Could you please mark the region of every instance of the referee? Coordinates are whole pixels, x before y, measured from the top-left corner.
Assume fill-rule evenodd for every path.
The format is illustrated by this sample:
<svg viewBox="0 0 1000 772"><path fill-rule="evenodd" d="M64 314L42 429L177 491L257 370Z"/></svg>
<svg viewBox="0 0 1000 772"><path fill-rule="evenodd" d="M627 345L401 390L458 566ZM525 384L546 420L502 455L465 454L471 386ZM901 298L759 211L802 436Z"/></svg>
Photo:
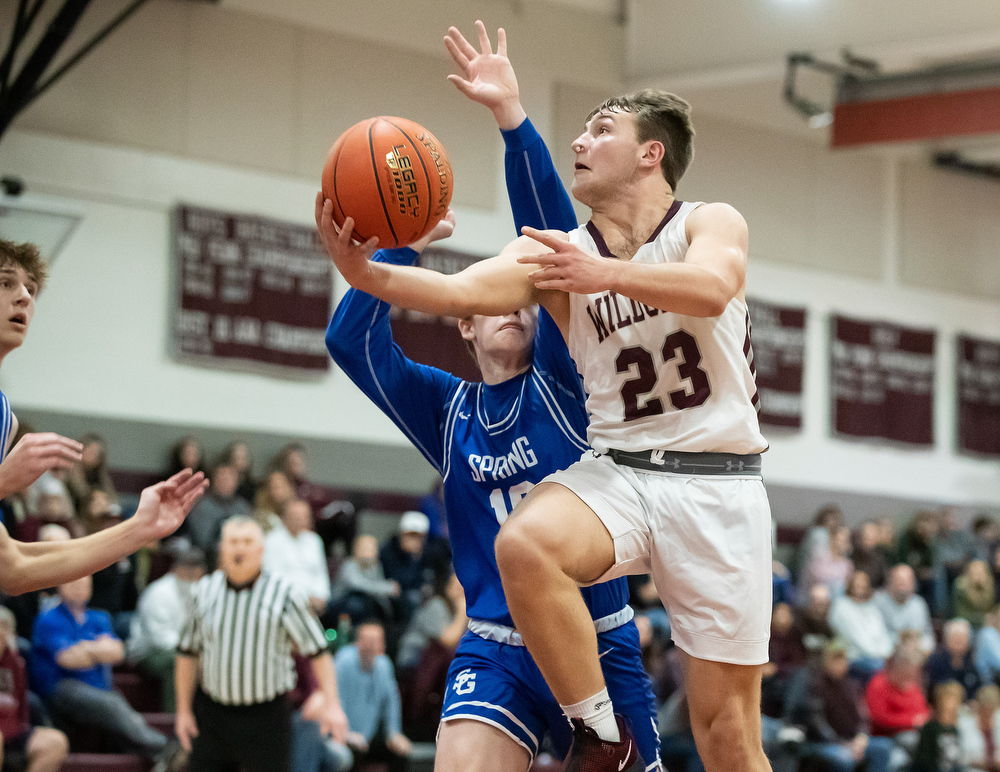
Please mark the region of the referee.
<svg viewBox="0 0 1000 772"><path fill-rule="evenodd" d="M219 569L195 584L177 651L175 676L177 701L176 734L183 748L190 751L189 772L233 770L239 765L249 772L289 772L292 735L291 708L285 696L297 683L292 648L309 657L324 700L320 728L342 743L347 733L347 721L338 698L334 668L320 624L309 608L308 600L285 579L262 572L264 537L259 525L249 517L237 516L224 522L219 549Z"/></svg>

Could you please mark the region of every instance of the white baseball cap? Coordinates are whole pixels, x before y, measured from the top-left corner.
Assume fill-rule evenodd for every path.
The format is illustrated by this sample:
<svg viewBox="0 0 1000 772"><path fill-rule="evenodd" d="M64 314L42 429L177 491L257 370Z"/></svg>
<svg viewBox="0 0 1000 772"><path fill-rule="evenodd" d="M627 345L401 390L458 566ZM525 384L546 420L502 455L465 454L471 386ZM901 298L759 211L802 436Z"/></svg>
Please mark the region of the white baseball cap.
<svg viewBox="0 0 1000 772"><path fill-rule="evenodd" d="M399 525L399 533L412 533L427 534L429 530L429 519L424 513L417 511L407 511L402 515Z"/></svg>

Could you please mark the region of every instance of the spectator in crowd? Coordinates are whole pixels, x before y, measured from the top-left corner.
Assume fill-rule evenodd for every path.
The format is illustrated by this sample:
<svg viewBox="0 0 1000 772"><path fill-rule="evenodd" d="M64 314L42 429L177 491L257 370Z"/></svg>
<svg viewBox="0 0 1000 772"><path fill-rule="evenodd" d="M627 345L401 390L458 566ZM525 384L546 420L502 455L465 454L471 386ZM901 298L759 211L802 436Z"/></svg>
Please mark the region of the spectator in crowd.
<svg viewBox="0 0 1000 772"><path fill-rule="evenodd" d="M73 538L78 538L88 533L85 523L79 518L73 515L75 509L70 501L59 495L47 494L40 494L37 499L37 506L32 512L42 526L49 524L58 524L67 530ZM90 498L103 497L107 502L107 495L102 491L95 491Z"/></svg>
<svg viewBox="0 0 1000 772"><path fill-rule="evenodd" d="M66 482L69 470L64 468L55 468L45 472L34 482L28 488L26 494L26 505L29 513L39 516L40 500L44 497L54 497L60 500L62 505L53 506L53 511L64 512L68 518L75 517L76 512L72 497Z"/></svg>
<svg viewBox="0 0 1000 772"><path fill-rule="evenodd" d="M837 598L844 594L846 582L854 567L849 557L851 545L850 530L845 526L840 526L831 533L826 547L814 550L809 561L804 568L805 575L801 579L800 586L806 591L816 584L822 584L828 587L832 598Z"/></svg>
<svg viewBox="0 0 1000 772"><path fill-rule="evenodd" d="M196 472L207 472L202 444L199 438L193 434L187 434L176 443L170 449L166 479L183 469L188 468Z"/></svg>
<svg viewBox="0 0 1000 772"><path fill-rule="evenodd" d="M170 572L149 584L140 597L136 613L132 620L130 634L127 643L127 652L129 660L137 663L140 668L160 679L162 686L162 711L172 713L176 710L176 701L174 677L175 655L192 587L206 572L206 560L204 552L198 548L192 547L178 554Z"/></svg>
<svg viewBox="0 0 1000 772"><path fill-rule="evenodd" d="M397 582L400 587L400 595L396 610L399 619L405 624L423 600L423 587L431 581L424 557L424 549L429 528L429 520L422 512L408 511L403 514L399 524L399 532L385 543L380 550L379 557L386 578Z"/></svg>
<svg viewBox="0 0 1000 772"><path fill-rule="evenodd" d="M999 535L996 522L990 515L980 515L973 519L971 527L974 547L975 559L981 560L992 566L994 562L994 556Z"/></svg>
<svg viewBox="0 0 1000 772"><path fill-rule="evenodd" d="M890 564L880 542L881 532L879 524L871 519L863 523L858 531L857 540L851 555L854 566L857 570L861 570L868 574L873 588L882 588L887 579Z"/></svg>
<svg viewBox="0 0 1000 772"><path fill-rule="evenodd" d="M106 444L103 438L95 433L88 433L79 440L83 446L81 461L71 468L66 482L78 511L94 489L103 490L113 503L117 503L117 494L108 469Z"/></svg>
<svg viewBox="0 0 1000 772"><path fill-rule="evenodd" d="M964 690L961 684L952 681L937 684L933 689L934 705L934 714L920 729L918 744L913 757L913 772L958 772L965 769L962 756L957 725L959 709L963 702Z"/></svg>
<svg viewBox="0 0 1000 772"><path fill-rule="evenodd" d="M883 616L886 626L892 637L893 645L898 645L901 632L912 631L918 635L920 648L926 656L935 649L935 637L929 609L924 599L916 593L916 580L912 568L905 564L899 564L890 571L887 588L874 594L874 602Z"/></svg>
<svg viewBox="0 0 1000 772"><path fill-rule="evenodd" d="M629 604L635 611L637 622L641 618L646 618L655 639L665 644L670 640L670 626L669 617L664 607L651 574L636 574L627 576L629 591Z"/></svg>
<svg viewBox="0 0 1000 772"><path fill-rule="evenodd" d="M126 637L138 594L135 567L136 554L121 557L117 562L94 573L92 577L92 595L88 607L106 611L111 615L114 633L121 638ZM93 534L121 523L120 508L111 502L103 490L93 490L83 505L81 516L88 534Z"/></svg>
<svg viewBox="0 0 1000 772"><path fill-rule="evenodd" d="M959 710L957 725L963 758L968 767L989 772L995 772L1000 766L1000 687L990 684L980 688L973 702Z"/></svg>
<svg viewBox="0 0 1000 772"><path fill-rule="evenodd" d="M806 605L799 610L796 620L796 625L803 637L803 643L808 651L817 651L822 648L826 641L834 637L834 632L830 624L829 618L832 601L829 590L825 585L814 585L806 597Z"/></svg>
<svg viewBox="0 0 1000 772"><path fill-rule="evenodd" d="M187 531L193 544L206 552L210 566L214 565L217 548L221 532L222 523L232 517L250 515L250 509L246 502L236 496L237 472L232 466L222 465L215 468L211 475L211 484L205 496L194 506L186 524Z"/></svg>
<svg viewBox="0 0 1000 772"><path fill-rule="evenodd" d="M976 544L971 531L960 527L957 522L957 512L954 506L944 506L939 513L939 529L935 545L937 553L937 561L943 572L940 578L944 584L941 591L945 603L950 603L954 584L968 562L977 558ZM943 613L947 613L948 609L943 604L939 610Z"/></svg>
<svg viewBox="0 0 1000 772"><path fill-rule="evenodd" d="M865 715L861 709L861 700L853 680L848 677L849 663L844 642L834 639L825 645L820 659L802 672L796 679L803 681L803 688L793 689L789 697L788 718L794 724L804 729L807 743L803 750L804 755L818 758L834 772L852 772L863 763L869 772L888 772L893 743L889 737L870 737Z"/></svg>
<svg viewBox="0 0 1000 772"><path fill-rule="evenodd" d="M930 711L921 686L923 657L917 646L904 645L897 648L885 664L885 669L875 674L869 682L865 692L865 700L871 719L872 735L898 738L902 744L915 747L916 731L928 719Z"/></svg>
<svg viewBox="0 0 1000 772"><path fill-rule="evenodd" d="M917 582L917 593L926 601L929 608L933 608L935 599L936 563L935 542L938 531L938 514L932 511L923 511L916 514L907 529L900 537L895 562L908 564L914 571Z"/></svg>
<svg viewBox="0 0 1000 772"><path fill-rule="evenodd" d="M325 699L307 658L297 654L294 658L297 679L295 688L289 693L289 700L293 708L291 756L290 769L294 772L345 772L353 766L353 754L347 745L324 736L320 726L325 706Z"/></svg>
<svg viewBox="0 0 1000 772"><path fill-rule="evenodd" d="M771 631L769 643L769 661L763 667L762 696L762 709L764 714L777 718L783 716L785 699L789 683L799 669L806 664L807 655L801 631L795 626L791 607L783 602L773 607L771 622Z"/></svg>
<svg viewBox="0 0 1000 772"><path fill-rule="evenodd" d="M80 503L78 518L83 527L85 533L89 535L98 532L111 525L121 521L121 510L114 502L106 491L99 489L92 489Z"/></svg>
<svg viewBox="0 0 1000 772"><path fill-rule="evenodd" d="M946 623L943 632L943 646L928 658L926 666L930 687L951 681L959 682L965 690L968 700L973 697L981 685L980 677L975 666L971 645L972 630L968 620L957 618Z"/></svg>
<svg viewBox="0 0 1000 772"><path fill-rule="evenodd" d="M257 488L254 504L253 516L266 534L281 523L280 512L286 502L295 497L295 491L291 480L285 472L278 470L271 470Z"/></svg>
<svg viewBox="0 0 1000 772"><path fill-rule="evenodd" d="M233 440L226 447L220 455L219 462L233 467L237 472L238 480L236 494L253 506L256 492L256 482L253 476L253 461L249 446L244 440Z"/></svg>
<svg viewBox="0 0 1000 772"><path fill-rule="evenodd" d="M982 626L986 613L996 605L994 578L987 564L983 561L975 560L970 562L955 583L953 597L954 616L966 619L977 629Z"/></svg>
<svg viewBox="0 0 1000 772"><path fill-rule="evenodd" d="M436 578L432 595L418 608L402 636L396 661L400 668L416 667L426 648L433 643L452 653L468 627L468 620L465 613L465 596L462 586L455 573Z"/></svg>
<svg viewBox="0 0 1000 772"><path fill-rule="evenodd" d="M872 599L872 592L867 574L861 571L855 571L850 578L845 595L835 600L830 611L830 624L834 632L845 641L853 674L865 681L883 665L885 659L893 650L892 637L877 606Z"/></svg>
<svg viewBox="0 0 1000 772"><path fill-rule="evenodd" d="M123 643L112 634L111 621L107 612L87 608L91 593L91 577L85 577L59 586L60 604L36 618L32 643L32 680L39 695L46 700L55 714L71 724L97 727L119 742L149 758L160 760L168 750L168 740L164 735L148 726L142 716L133 709L122 695L112 689L110 668L124 659Z"/></svg>
<svg viewBox="0 0 1000 772"><path fill-rule="evenodd" d="M340 704L334 671L323 630L304 597L288 580L263 571L264 536L258 524L249 516L235 516L223 525L219 553L219 570L199 580L193 591L177 651L175 676L177 703L175 730L183 748L190 751L190 772L233 769L238 765L251 772L289 772L292 731L292 711L287 696L297 682L291 648L307 657L324 698L320 719L321 729L343 742L348 726Z"/></svg>
<svg viewBox="0 0 1000 772"><path fill-rule="evenodd" d="M308 470L308 461L307 452L304 444L300 442L290 442L272 459L269 469L283 471L291 482L296 496L307 501L314 511L319 511L329 502L330 496L323 487L315 484L307 478Z"/></svg>
<svg viewBox="0 0 1000 772"><path fill-rule="evenodd" d="M333 595L337 614L347 614L355 625L361 620L377 617L389 622L393 619L392 600L400 596L400 584L394 580L386 578L378 558L378 541L371 535L361 535L355 538L351 557L342 564Z"/></svg>
<svg viewBox="0 0 1000 772"><path fill-rule="evenodd" d="M265 538L264 569L273 574L285 577L307 597L315 614L321 615L325 612L330 601L331 589L327 562L322 540L313 529L313 514L308 503L304 500L295 498L286 502L281 511L282 525L271 530Z"/></svg>
<svg viewBox="0 0 1000 772"><path fill-rule="evenodd" d="M821 508L814 517L813 525L809 529L799 546L796 562L800 581L800 597L806 597L808 593L808 587L803 583L809 580L809 567L815 555L827 551L830 544L831 535L844 525L843 514L839 506L831 503Z"/></svg>
<svg viewBox="0 0 1000 772"><path fill-rule="evenodd" d="M0 744L0 765L13 753L22 753L27 763L26 772L57 772L68 754L68 741L65 734L56 729L45 727L33 727L30 722L29 699L25 665L18 651L14 614L8 609L0 605Z"/></svg>
<svg viewBox="0 0 1000 772"><path fill-rule="evenodd" d="M998 676L1000 676L1000 607L995 607L984 616L984 624L976 634L974 649L974 659L977 671L983 684L998 684Z"/></svg>
<svg viewBox="0 0 1000 772"><path fill-rule="evenodd" d="M404 772L408 766L407 759L412 750L410 740L401 732L401 709L399 693L391 662L385 654L385 631L381 624L369 620L357 626L355 643L338 650L336 661L338 687L342 696L348 720L347 742L354 752L357 761L378 761L388 765L390 772Z"/></svg>

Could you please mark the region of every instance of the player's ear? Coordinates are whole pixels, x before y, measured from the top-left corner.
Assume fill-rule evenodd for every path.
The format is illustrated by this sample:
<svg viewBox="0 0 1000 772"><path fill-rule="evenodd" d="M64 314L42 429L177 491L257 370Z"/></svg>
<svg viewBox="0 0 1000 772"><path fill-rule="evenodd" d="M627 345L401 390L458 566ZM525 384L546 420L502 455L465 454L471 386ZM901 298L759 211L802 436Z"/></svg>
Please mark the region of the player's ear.
<svg viewBox="0 0 1000 772"><path fill-rule="evenodd" d="M641 165L659 168L661 162L665 154L665 149L663 144L660 140L650 139L642 145L642 154L640 158Z"/></svg>
<svg viewBox="0 0 1000 772"><path fill-rule="evenodd" d="M471 316L458 320L458 329L463 339L469 342L473 342L475 339L475 335Z"/></svg>

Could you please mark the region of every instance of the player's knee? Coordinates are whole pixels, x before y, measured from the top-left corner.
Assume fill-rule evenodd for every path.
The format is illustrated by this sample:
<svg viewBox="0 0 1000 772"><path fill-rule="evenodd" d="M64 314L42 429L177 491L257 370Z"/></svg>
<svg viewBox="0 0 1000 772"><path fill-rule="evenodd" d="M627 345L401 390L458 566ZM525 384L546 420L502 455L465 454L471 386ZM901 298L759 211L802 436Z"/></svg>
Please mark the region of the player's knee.
<svg viewBox="0 0 1000 772"><path fill-rule="evenodd" d="M495 551L498 567L505 582L534 574L545 566L548 561L544 543L529 517L515 517L506 521L500 530L495 543Z"/></svg>

